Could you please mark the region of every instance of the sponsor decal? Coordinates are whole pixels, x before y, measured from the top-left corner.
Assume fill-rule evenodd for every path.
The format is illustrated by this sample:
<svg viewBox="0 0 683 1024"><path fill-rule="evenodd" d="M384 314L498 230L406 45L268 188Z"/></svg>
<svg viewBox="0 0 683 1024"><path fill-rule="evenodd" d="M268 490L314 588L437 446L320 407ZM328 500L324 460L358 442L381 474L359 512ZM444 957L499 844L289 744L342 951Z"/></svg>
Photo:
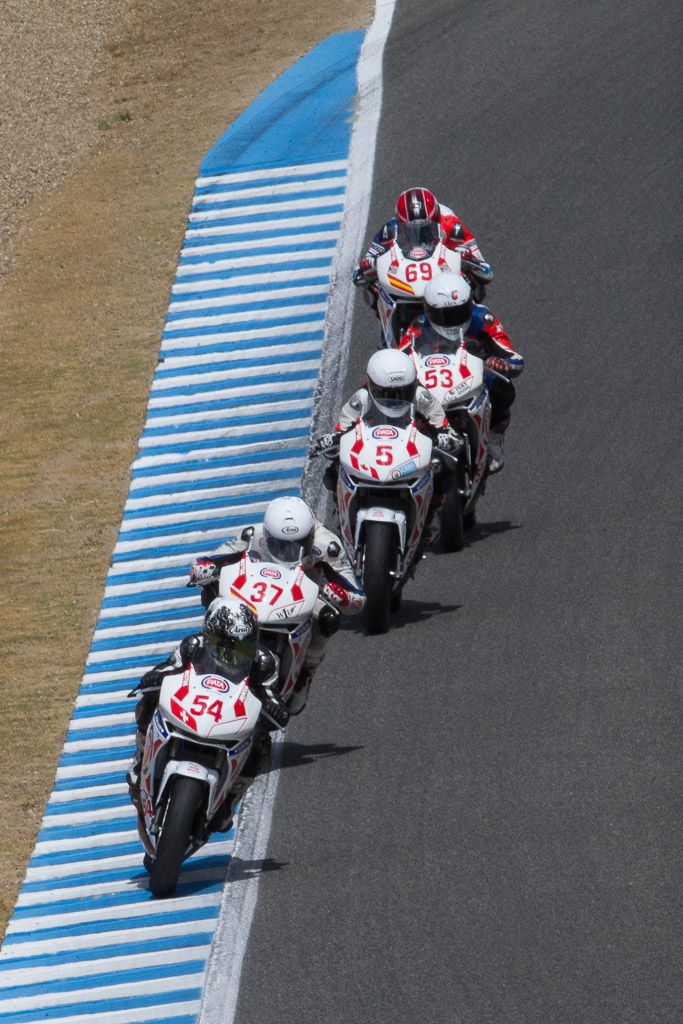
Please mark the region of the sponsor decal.
<svg viewBox="0 0 683 1024"><path fill-rule="evenodd" d="M222 678L215 676L207 676L200 681L203 688L219 692L227 692L229 689L229 684Z"/></svg>
<svg viewBox="0 0 683 1024"><path fill-rule="evenodd" d="M300 528L297 526L287 526L282 529L282 533L289 535L294 535L300 533Z"/></svg>
<svg viewBox="0 0 683 1024"><path fill-rule="evenodd" d="M403 465L392 472L392 479L399 479L404 476L416 471L418 467L416 460L411 460L411 461Z"/></svg>
<svg viewBox="0 0 683 1024"><path fill-rule="evenodd" d="M186 763L186 770L195 774L202 775L202 770L200 766L194 763Z"/></svg>
<svg viewBox="0 0 683 1024"><path fill-rule="evenodd" d="M351 606L352 610L357 612L362 608L363 604L363 600L359 597L352 597L351 602Z"/></svg>
<svg viewBox="0 0 683 1024"><path fill-rule="evenodd" d="M465 393L470 389L470 385L469 381L465 380L460 383L448 392L449 395L459 396Z"/></svg>
<svg viewBox="0 0 683 1024"><path fill-rule="evenodd" d="M291 633L291 639L298 639L308 631L312 626L312 620L308 617L296 630Z"/></svg>
<svg viewBox="0 0 683 1024"><path fill-rule="evenodd" d="M311 553L315 556L317 557L321 557L323 553L321 549L316 546L314 546Z"/></svg>
<svg viewBox="0 0 683 1024"><path fill-rule="evenodd" d="M428 256L429 254L427 250L420 247L416 247L411 249L409 253L409 258L417 260L422 259Z"/></svg>
<svg viewBox="0 0 683 1024"><path fill-rule="evenodd" d="M277 569L266 567L261 570L260 573L261 576L270 578L275 579L281 579L281 572Z"/></svg>
<svg viewBox="0 0 683 1024"><path fill-rule="evenodd" d="M154 718L156 726L157 731L163 738L167 738L168 733L165 727L163 719L158 709L155 713Z"/></svg>
<svg viewBox="0 0 683 1024"><path fill-rule="evenodd" d="M389 438L394 439L398 437L398 430L391 426L385 425L377 427L373 430L372 436L375 438Z"/></svg>
<svg viewBox="0 0 683 1024"><path fill-rule="evenodd" d="M228 630L228 635L235 637L237 639L243 639L248 636L249 636L252 631L252 627L248 622L238 621L233 623Z"/></svg>
<svg viewBox="0 0 683 1024"><path fill-rule="evenodd" d="M450 364L450 360L447 356L439 355L432 355L425 360L425 365L432 367L433 366L444 366Z"/></svg>

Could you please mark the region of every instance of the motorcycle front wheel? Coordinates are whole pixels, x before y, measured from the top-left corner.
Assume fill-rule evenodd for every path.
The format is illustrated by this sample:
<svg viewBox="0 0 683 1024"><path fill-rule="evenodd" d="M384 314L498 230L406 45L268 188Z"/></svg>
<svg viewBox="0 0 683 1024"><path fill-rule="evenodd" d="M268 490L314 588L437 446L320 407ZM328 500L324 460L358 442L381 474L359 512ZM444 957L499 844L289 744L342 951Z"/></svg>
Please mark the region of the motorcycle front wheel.
<svg viewBox="0 0 683 1024"><path fill-rule="evenodd" d="M174 782L157 847L155 856L150 868L149 888L152 895L158 898L167 898L174 895L182 864L189 844L195 818L204 796L205 786L200 780L178 775Z"/></svg>
<svg viewBox="0 0 683 1024"><path fill-rule="evenodd" d="M384 523L370 522L365 525L365 552L363 564L363 587L366 597L365 620L366 627L370 633L385 633L389 628L389 618L391 606L393 580L389 573L394 568L396 556L396 533L395 528Z"/></svg>

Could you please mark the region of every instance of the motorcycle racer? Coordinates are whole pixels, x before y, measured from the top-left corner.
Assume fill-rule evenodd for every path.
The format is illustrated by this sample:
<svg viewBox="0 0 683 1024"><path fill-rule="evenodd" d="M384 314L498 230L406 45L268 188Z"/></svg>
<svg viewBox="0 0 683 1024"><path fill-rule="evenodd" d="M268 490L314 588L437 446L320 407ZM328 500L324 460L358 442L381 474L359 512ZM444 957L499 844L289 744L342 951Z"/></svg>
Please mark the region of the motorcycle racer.
<svg viewBox="0 0 683 1024"><path fill-rule="evenodd" d="M207 605L217 593L221 566L238 561L246 550L265 559L292 566L301 563L305 573L321 590L313 614L311 640L305 655L301 672L288 705L289 715L297 715L304 709L315 672L323 661L328 640L339 629L339 614L353 615L361 612L365 603L365 595L356 585L349 561L335 533L318 523L311 509L300 497L281 497L273 500L266 509L262 523L252 525L242 531L240 539L232 540L219 547L215 555L197 559L190 569L190 584L202 588L202 602Z"/></svg>
<svg viewBox="0 0 683 1024"><path fill-rule="evenodd" d="M353 282L356 286L367 288L373 296L373 309L376 305L373 287L377 278L376 261L391 245L394 240L402 247L422 247L431 252L440 238L448 248L460 253L463 263L463 272L470 280L472 288L478 301L482 301L485 296L485 286L492 280L492 272L489 264L485 262L474 236L449 207L439 203L431 191L417 186L400 193L396 204L394 217L381 227L353 274Z"/></svg>
<svg viewBox="0 0 683 1024"><path fill-rule="evenodd" d="M383 399L398 399L414 404L418 428L431 437L436 447L445 452L455 452L461 444L460 438L450 427L442 406L426 387L418 383L416 370L412 359L405 353L396 349L383 349L373 354L367 365L367 381L355 391L342 408L336 428L336 434L329 433L318 439L315 447L319 450L332 447L340 434L352 429L359 418L365 414L370 406L372 397L380 404ZM451 474L445 466L441 464L439 472L435 474L433 495L425 526L425 539L428 543L435 539L434 520L451 480ZM335 458L330 464L325 473L324 481L326 488L332 492L336 491L339 463Z"/></svg>
<svg viewBox="0 0 683 1024"><path fill-rule="evenodd" d="M484 305L475 303L469 284L463 277L450 272L441 274L427 284L423 297L424 313L415 319L400 343L399 350L407 353L413 348L437 353L442 345L459 341L462 330L468 352L483 359L488 370L487 383L491 400L492 413L488 444L490 474L499 472L505 463L503 448L505 434L511 419L510 408L515 400L516 392L510 378L519 376L525 367L523 357L513 348L500 320Z"/></svg>
<svg viewBox="0 0 683 1024"><path fill-rule="evenodd" d="M221 832L230 828L233 809L252 783L260 767L269 759L271 745L269 730L286 727L289 717L288 709L272 688L278 677L278 666L275 658L267 648L259 644L259 630L257 617L248 605L234 598L217 598L210 603L205 615L201 632L187 635L165 660L144 674L130 695L141 693L135 712L137 725L135 753L133 763L126 777L132 802L138 808L140 789L140 772L148 727L156 710L164 676L186 670L193 658L200 657L207 672L214 672L240 683L246 675L249 688L261 702L261 715L254 737L254 744L243 770L229 796Z"/></svg>

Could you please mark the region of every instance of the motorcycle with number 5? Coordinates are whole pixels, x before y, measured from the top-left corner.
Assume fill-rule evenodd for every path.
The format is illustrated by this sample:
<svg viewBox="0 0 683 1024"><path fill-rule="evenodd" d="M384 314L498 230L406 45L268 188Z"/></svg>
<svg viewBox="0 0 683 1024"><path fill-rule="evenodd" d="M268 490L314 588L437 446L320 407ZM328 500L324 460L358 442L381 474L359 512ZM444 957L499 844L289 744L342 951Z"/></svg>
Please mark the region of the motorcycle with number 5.
<svg viewBox="0 0 683 1024"><path fill-rule="evenodd" d="M434 455L431 439L417 429L414 406L409 402L396 399L375 400L371 395L369 406L352 429L341 436L338 444L322 451L313 449L311 454L321 454L330 460L339 459L336 499L340 522L340 535L355 575L366 595L365 621L369 632L380 633L388 630L390 613L400 606L402 590L421 560L423 531L434 489L434 474L443 468L441 459Z"/></svg>

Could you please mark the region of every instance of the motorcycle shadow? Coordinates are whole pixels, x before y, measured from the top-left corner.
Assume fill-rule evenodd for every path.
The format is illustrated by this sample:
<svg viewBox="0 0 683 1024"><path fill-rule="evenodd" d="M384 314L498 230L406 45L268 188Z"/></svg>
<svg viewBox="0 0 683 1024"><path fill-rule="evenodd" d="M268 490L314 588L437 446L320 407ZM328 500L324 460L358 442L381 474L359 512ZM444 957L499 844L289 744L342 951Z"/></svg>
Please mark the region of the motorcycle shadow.
<svg viewBox="0 0 683 1024"><path fill-rule="evenodd" d="M523 528L523 524L516 524L509 520L502 520L498 521L477 523L465 533L465 548L470 545L487 539L491 536ZM430 548L428 554L438 556L448 554L441 546L439 541L436 545Z"/></svg>
<svg viewBox="0 0 683 1024"><path fill-rule="evenodd" d="M391 614L389 632L402 627L426 621L436 615L454 612L461 608L463 604L446 604L438 602L427 602L413 601L404 597L400 608ZM354 619L348 619L343 623L342 628L356 633L361 636L372 636L366 631L362 615ZM388 634L378 634L383 637Z"/></svg>
<svg viewBox="0 0 683 1024"><path fill-rule="evenodd" d="M319 758L344 755L363 748L358 745L340 746L333 743L305 744L292 741L284 740L282 746L282 752L278 765L266 764L261 770L261 774L267 773L277 767L278 770L288 768L304 766L315 763Z"/></svg>
<svg viewBox="0 0 683 1024"><path fill-rule="evenodd" d="M230 857L227 871L226 881L232 882L248 880L269 872L278 871L284 867L288 866L289 862L283 861L278 861L273 858L266 858L262 860L246 860L234 855Z"/></svg>

